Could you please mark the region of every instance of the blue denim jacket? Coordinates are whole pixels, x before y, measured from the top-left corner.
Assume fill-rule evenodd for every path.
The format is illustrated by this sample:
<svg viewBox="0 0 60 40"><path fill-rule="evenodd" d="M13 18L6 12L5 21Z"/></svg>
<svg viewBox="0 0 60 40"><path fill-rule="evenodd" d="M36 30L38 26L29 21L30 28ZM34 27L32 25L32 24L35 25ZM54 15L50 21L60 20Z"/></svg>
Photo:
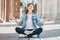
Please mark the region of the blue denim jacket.
<svg viewBox="0 0 60 40"><path fill-rule="evenodd" d="M40 28L43 24L39 21L41 20L37 17L37 15L33 13L32 16L32 25L34 29L37 29L36 25L38 25ZM27 18L28 18L27 14L25 14L21 17L20 22L21 26L22 24L22 29L24 29L26 25Z"/></svg>

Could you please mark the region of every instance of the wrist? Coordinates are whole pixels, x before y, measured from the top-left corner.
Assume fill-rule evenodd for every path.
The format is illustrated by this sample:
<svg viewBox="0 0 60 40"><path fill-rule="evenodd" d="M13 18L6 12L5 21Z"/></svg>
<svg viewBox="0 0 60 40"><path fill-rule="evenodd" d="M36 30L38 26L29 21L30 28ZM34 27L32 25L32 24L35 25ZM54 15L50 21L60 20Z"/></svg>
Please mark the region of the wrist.
<svg viewBox="0 0 60 40"><path fill-rule="evenodd" d="M43 25L45 22L45 20L43 20L42 23Z"/></svg>

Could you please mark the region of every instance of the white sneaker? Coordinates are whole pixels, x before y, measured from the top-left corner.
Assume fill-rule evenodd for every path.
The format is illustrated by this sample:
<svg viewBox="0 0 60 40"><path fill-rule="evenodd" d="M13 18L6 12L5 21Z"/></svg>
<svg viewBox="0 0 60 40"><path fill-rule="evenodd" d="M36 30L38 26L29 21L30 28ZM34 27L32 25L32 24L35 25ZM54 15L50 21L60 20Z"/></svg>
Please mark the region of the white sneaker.
<svg viewBox="0 0 60 40"><path fill-rule="evenodd" d="M37 35L33 35L33 37L37 37Z"/></svg>
<svg viewBox="0 0 60 40"><path fill-rule="evenodd" d="M21 34L19 34L18 37L27 37L27 35Z"/></svg>

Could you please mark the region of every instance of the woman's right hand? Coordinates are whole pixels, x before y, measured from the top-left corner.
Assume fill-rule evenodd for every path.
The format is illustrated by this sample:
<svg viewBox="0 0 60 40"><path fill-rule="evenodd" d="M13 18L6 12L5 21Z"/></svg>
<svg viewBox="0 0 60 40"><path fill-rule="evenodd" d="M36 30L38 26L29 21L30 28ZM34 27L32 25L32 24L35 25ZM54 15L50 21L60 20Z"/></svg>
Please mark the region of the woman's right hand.
<svg viewBox="0 0 60 40"><path fill-rule="evenodd" d="M14 18L16 17L10 16L9 17L10 20L16 20L14 21L18 24L16 25L20 25L20 23Z"/></svg>
<svg viewBox="0 0 60 40"><path fill-rule="evenodd" d="M15 17L11 16L9 16L10 21L11 20L15 20Z"/></svg>

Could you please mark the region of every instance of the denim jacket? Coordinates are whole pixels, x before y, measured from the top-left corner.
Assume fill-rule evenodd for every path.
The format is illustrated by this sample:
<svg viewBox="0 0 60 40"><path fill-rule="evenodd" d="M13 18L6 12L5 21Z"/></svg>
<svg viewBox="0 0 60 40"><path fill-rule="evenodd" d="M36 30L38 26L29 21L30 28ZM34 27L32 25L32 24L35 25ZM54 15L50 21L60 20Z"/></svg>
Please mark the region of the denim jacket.
<svg viewBox="0 0 60 40"><path fill-rule="evenodd" d="M32 25L34 29L37 29L37 25L36 27L37 24L41 29L41 25L42 27L43 25L40 21L40 20L37 16L37 15L33 13L32 16ZM20 22L21 27L22 25L22 29L24 29L26 25L27 18L28 18L27 14L25 14L21 17Z"/></svg>

